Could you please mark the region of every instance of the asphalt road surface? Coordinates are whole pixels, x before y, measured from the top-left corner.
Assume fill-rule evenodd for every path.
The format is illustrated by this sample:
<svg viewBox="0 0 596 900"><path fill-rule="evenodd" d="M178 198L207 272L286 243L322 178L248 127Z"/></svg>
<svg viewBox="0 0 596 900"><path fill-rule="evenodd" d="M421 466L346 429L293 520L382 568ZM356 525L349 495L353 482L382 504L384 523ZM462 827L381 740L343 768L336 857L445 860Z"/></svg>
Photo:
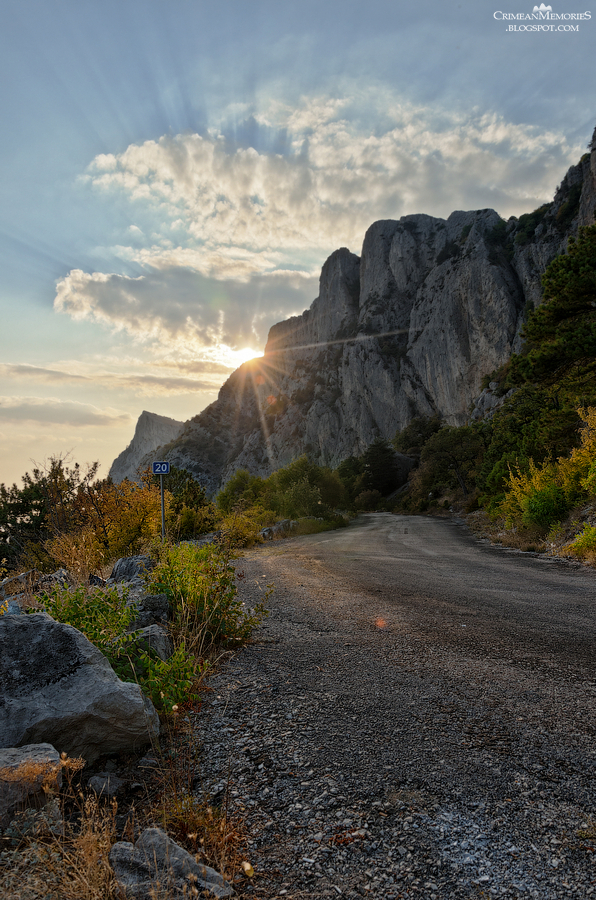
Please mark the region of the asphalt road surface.
<svg viewBox="0 0 596 900"><path fill-rule="evenodd" d="M348 896L452 898L506 897L527 898L590 897L596 890L596 741L596 676L594 642L596 635L596 572L559 560L501 549L475 539L464 526L452 520L376 513L360 517L346 529L272 543L248 552L237 566L244 571L242 594L249 603L263 594L263 585L275 583L270 615L252 645L238 653L213 682L217 691L204 725L213 760L233 760L235 795L252 831L251 857L263 877L251 887L252 894L273 898Z"/></svg>

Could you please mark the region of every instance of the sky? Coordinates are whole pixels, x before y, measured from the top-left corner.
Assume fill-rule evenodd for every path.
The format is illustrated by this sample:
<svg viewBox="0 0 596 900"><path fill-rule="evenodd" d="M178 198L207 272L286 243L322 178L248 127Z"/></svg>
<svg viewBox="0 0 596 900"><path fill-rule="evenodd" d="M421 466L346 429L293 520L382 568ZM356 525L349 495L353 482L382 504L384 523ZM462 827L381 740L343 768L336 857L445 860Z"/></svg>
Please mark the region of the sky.
<svg viewBox="0 0 596 900"><path fill-rule="evenodd" d="M596 122L596 10L573 0L552 0L552 14L585 14L583 19L540 20L540 31L519 30L537 22L504 16L533 13L533 0L367 0L291 0L1 0L0 11L0 483L19 482L23 473L59 454L85 465L99 459L103 476L133 436L136 420L144 409L185 421L216 399L219 387L238 364L263 351L270 326L309 307L317 295L319 271L328 255L343 245L359 255L366 229L376 220L421 212L446 218L453 210L493 207L505 218L529 212L550 199L567 170L585 152Z"/></svg>

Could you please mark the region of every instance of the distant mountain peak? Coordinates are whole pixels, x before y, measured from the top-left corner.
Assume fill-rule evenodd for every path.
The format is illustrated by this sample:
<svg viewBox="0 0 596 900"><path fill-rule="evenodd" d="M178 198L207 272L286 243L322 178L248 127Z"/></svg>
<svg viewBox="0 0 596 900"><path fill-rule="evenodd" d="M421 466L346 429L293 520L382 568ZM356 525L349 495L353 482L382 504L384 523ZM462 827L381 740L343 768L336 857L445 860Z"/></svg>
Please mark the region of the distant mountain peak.
<svg viewBox="0 0 596 900"><path fill-rule="evenodd" d="M125 479L136 480L138 468L148 454L173 441L178 437L185 423L144 410L141 414L137 422L134 435L129 445L113 462L109 474L116 483Z"/></svg>

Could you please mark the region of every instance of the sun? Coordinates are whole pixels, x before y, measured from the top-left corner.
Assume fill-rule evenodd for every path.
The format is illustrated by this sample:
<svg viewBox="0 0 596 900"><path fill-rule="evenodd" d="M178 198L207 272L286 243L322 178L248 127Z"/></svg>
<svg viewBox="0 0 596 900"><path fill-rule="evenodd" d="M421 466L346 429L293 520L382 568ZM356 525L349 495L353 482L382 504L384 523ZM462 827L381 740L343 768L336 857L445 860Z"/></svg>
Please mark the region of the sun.
<svg viewBox="0 0 596 900"><path fill-rule="evenodd" d="M264 355L262 351L256 351L251 348L246 347L242 349L232 353L237 361L238 365L240 365L253 359L261 357Z"/></svg>

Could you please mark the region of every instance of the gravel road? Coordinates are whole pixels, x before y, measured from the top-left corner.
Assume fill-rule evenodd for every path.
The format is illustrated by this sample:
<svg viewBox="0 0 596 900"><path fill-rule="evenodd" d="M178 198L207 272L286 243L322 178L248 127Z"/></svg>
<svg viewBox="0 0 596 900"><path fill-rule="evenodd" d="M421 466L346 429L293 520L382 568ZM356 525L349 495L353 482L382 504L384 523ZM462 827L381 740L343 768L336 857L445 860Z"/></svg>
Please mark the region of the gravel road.
<svg viewBox="0 0 596 900"><path fill-rule="evenodd" d="M377 514L358 517L347 529L273 543L249 552L238 563L242 594L250 605L273 582L269 616L252 644L235 655L213 680L196 727L205 750L204 775L216 799L227 792L234 809L244 814L255 877L237 888L241 894L270 898L372 897L377 898L586 898L596 894L595 669L596 573L583 567L497 548L474 539L465 527L452 520Z"/></svg>

